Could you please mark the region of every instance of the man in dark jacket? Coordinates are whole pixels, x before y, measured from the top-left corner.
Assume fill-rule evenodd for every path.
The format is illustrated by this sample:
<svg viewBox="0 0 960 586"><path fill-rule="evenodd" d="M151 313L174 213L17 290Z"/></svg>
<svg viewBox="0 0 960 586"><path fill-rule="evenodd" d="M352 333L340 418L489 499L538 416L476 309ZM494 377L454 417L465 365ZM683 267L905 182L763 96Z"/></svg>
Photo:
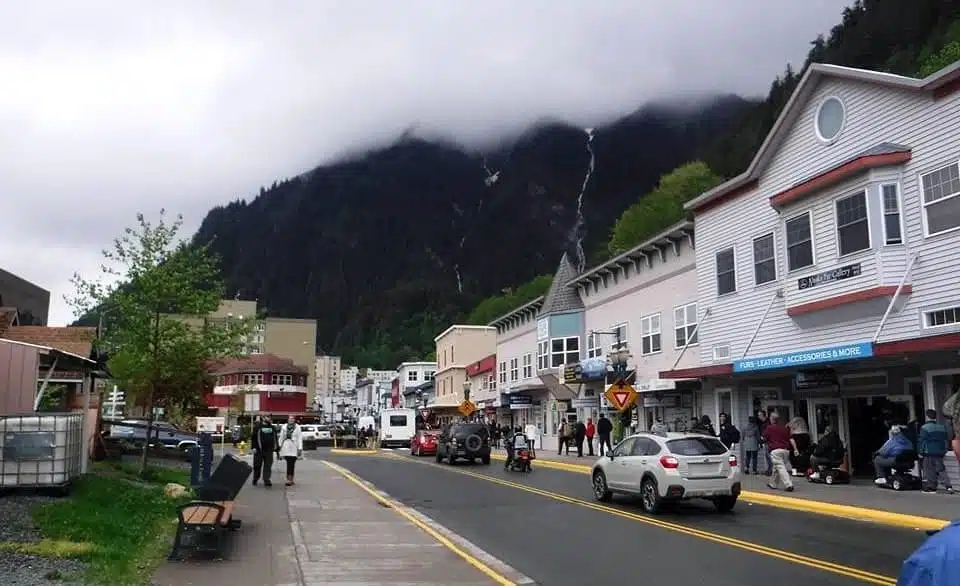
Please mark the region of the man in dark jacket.
<svg viewBox="0 0 960 586"><path fill-rule="evenodd" d="M577 420L574 426L574 438L576 443L577 453L577 457L583 457L583 452L584 443L586 436L586 426L581 420Z"/></svg>
<svg viewBox="0 0 960 586"><path fill-rule="evenodd" d="M740 443L741 437L740 432L730 420L728 414L724 413L720 413L719 418L719 438L724 445L729 449L733 449L733 446Z"/></svg>
<svg viewBox="0 0 960 586"><path fill-rule="evenodd" d="M920 428L918 440L918 454L922 459L924 492L935 492L941 479L948 494L953 492L952 484L944 463L944 457L949 449L948 441L949 437L946 427L937 421L937 414L935 410L926 410L926 423Z"/></svg>
<svg viewBox="0 0 960 586"><path fill-rule="evenodd" d="M253 486L257 484L262 475L265 487L272 487L271 476L274 454L277 448L275 429L268 417L258 418L254 424L251 439L251 444L253 451Z"/></svg>
<svg viewBox="0 0 960 586"><path fill-rule="evenodd" d="M606 446L607 452L612 452L611 435L613 429L612 422L605 416L607 415L601 413L597 425L597 432L599 448L599 455L602 456L606 453L604 447Z"/></svg>

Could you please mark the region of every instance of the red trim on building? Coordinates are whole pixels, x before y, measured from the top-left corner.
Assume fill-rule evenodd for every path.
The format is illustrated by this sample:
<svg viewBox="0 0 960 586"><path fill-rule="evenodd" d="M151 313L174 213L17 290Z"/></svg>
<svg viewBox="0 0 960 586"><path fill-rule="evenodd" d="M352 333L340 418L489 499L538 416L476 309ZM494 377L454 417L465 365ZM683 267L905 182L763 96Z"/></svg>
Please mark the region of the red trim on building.
<svg viewBox="0 0 960 586"><path fill-rule="evenodd" d="M872 288L853 292L832 297L787 308L787 314L792 317L863 301L895 295L897 286L878 286ZM901 288L901 295L912 295L912 285L906 284Z"/></svg>
<svg viewBox="0 0 960 586"><path fill-rule="evenodd" d="M731 362L726 364L722 364L691 368L685 369L662 371L659 372L659 377L663 379L680 379L689 378L693 379L710 376L719 376L733 374L733 366Z"/></svg>
<svg viewBox="0 0 960 586"><path fill-rule="evenodd" d="M485 372L491 372L495 369L496 363L496 355L494 354L482 359L467 366L466 371L467 375L472 377Z"/></svg>
<svg viewBox="0 0 960 586"><path fill-rule="evenodd" d="M940 100L960 91L960 77L957 78L937 88L933 92L933 96L934 100Z"/></svg>
<svg viewBox="0 0 960 586"><path fill-rule="evenodd" d="M898 341L894 341L874 344L873 351L874 356L888 356L908 353L942 351L960 349L960 333L952 333Z"/></svg>
<svg viewBox="0 0 960 586"><path fill-rule="evenodd" d="M696 213L702 213L715 207L718 207L743 195L757 188L759 181L755 179L739 187L729 191L714 199L704 203L692 209Z"/></svg>
<svg viewBox="0 0 960 586"><path fill-rule="evenodd" d="M774 206L781 206L792 203L862 172L875 168L906 163L912 158L912 152L901 152L861 156L853 160L831 169L786 190L772 196L769 202Z"/></svg>
<svg viewBox="0 0 960 586"><path fill-rule="evenodd" d="M204 401L207 406L211 408L227 408L231 406L231 400L233 395L207 393L205 396Z"/></svg>

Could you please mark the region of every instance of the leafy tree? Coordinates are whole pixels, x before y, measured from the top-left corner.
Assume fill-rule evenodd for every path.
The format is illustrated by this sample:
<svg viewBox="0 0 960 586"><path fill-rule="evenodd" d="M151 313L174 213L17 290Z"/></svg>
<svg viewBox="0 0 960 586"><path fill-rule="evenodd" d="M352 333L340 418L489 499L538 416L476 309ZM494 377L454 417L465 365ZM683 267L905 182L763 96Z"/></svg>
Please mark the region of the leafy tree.
<svg viewBox="0 0 960 586"><path fill-rule="evenodd" d="M540 275L514 289L507 289L501 295L488 298L477 305L467 318L468 323L474 325L484 325L520 306L547 293L552 282L552 275Z"/></svg>
<svg viewBox="0 0 960 586"><path fill-rule="evenodd" d="M108 366L113 376L131 397L146 409L148 438L152 436L155 406L187 408L199 402L209 385L208 368L213 361L240 354L248 331L248 324L240 321L223 326L209 324L205 317L217 309L223 296L223 287L216 261L205 246L189 245L177 236L182 224L181 216L168 223L162 209L159 222L152 224L142 214L138 214L136 227L129 227L115 240L112 248L103 252L102 274L98 280L88 280L76 273L73 278L76 294L67 300L78 316L95 312L109 314L110 320L96 344L110 356ZM139 473L145 474L148 450L145 442Z"/></svg>
<svg viewBox="0 0 960 586"><path fill-rule="evenodd" d="M960 60L960 41L952 41L943 47L939 52L928 57L922 64L919 71L918 76L922 78L932 74Z"/></svg>
<svg viewBox="0 0 960 586"><path fill-rule="evenodd" d="M655 190L644 196L636 203L627 208L614 225L608 247L611 255L621 254L684 218L683 204L719 184L723 180L703 162L695 161L681 166L663 177Z"/></svg>

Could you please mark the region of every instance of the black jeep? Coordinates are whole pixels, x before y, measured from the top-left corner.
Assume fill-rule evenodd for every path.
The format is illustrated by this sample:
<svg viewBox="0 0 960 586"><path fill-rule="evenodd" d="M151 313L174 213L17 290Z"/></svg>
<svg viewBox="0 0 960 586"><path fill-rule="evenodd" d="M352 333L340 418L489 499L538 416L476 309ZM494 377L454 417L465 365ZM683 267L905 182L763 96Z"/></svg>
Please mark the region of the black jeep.
<svg viewBox="0 0 960 586"><path fill-rule="evenodd" d="M446 426L442 429L437 441L436 461L441 463L445 457L452 466L459 458L472 462L476 459L480 459L484 465L490 465L491 451L489 439L489 433L486 425L477 423L454 423Z"/></svg>

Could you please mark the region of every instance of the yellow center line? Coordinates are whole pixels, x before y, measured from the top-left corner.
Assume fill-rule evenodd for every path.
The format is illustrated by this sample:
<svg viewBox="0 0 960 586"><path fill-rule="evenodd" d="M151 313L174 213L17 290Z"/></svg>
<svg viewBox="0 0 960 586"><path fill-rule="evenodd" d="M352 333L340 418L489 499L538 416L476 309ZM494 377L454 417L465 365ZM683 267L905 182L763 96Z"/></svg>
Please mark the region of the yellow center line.
<svg viewBox="0 0 960 586"><path fill-rule="evenodd" d="M520 490L562 502L602 512L686 535L729 546L819 570L856 579L866 583L884 586L896 586L896 578L882 575L827 561L765 546L758 544L626 511L609 506L576 498L483 474L448 466L443 466L391 453L380 453L381 457L389 458L437 468Z"/></svg>

